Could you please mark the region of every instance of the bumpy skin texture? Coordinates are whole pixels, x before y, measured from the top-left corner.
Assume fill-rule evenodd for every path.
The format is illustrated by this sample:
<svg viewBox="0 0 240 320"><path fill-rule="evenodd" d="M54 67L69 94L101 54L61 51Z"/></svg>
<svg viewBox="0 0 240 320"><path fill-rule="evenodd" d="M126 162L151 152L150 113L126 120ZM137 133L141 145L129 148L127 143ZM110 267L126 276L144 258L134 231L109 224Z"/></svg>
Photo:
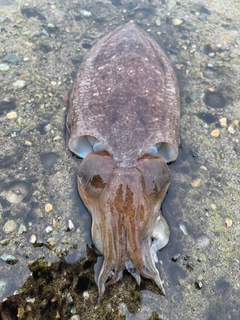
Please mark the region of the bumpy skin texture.
<svg viewBox="0 0 240 320"><path fill-rule="evenodd" d="M147 149L156 143L163 142L172 146L170 161L174 161L178 155L179 133L179 92L177 82L169 60L153 39L133 23L129 22L113 31L99 41L86 56L77 74L71 94L67 120L67 126L70 134L69 147L74 153L73 143L78 137L87 135L95 137L106 147L106 151L90 152L83 160L78 171L78 188L80 195L92 216L92 235L93 241L98 250L105 256L98 280L99 296L103 295L106 286L119 280L125 267L136 279L139 284L140 275L156 282L160 289L164 292L159 274L156 268L154 258L151 252L152 236L155 231L154 226L160 221L160 230L165 230L167 225L160 212L161 204L167 192L170 181L170 173L167 165L163 158L146 154Z"/></svg>

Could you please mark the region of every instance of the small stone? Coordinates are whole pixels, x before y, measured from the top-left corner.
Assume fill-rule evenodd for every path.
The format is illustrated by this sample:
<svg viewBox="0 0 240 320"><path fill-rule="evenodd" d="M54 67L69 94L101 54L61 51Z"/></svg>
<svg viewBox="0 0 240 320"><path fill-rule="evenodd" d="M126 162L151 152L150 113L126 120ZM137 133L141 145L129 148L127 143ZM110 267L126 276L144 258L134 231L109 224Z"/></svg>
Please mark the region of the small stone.
<svg viewBox="0 0 240 320"><path fill-rule="evenodd" d="M216 55L214 54L216 53L212 52L207 55L210 57L214 57Z"/></svg>
<svg viewBox="0 0 240 320"><path fill-rule="evenodd" d="M188 235L187 229L185 225L184 224L180 224L179 226L180 230L185 234L183 235Z"/></svg>
<svg viewBox="0 0 240 320"><path fill-rule="evenodd" d="M196 289L201 290L203 285L201 281L196 281L194 285L195 285Z"/></svg>
<svg viewBox="0 0 240 320"><path fill-rule="evenodd" d="M233 122L234 126L238 126L239 122L238 120L234 120Z"/></svg>
<svg viewBox="0 0 240 320"><path fill-rule="evenodd" d="M18 231L18 234L22 234L27 232L27 229L25 225L21 223Z"/></svg>
<svg viewBox="0 0 240 320"><path fill-rule="evenodd" d="M178 262L177 261L180 256L180 254L175 254L177 255L173 256L171 260L174 262Z"/></svg>
<svg viewBox="0 0 240 320"><path fill-rule="evenodd" d="M174 0L169 0L166 2L167 8L168 10L172 10L176 5L176 1Z"/></svg>
<svg viewBox="0 0 240 320"><path fill-rule="evenodd" d="M171 21L174 26L178 26L182 24L183 22L183 20L176 18L174 19L171 20Z"/></svg>
<svg viewBox="0 0 240 320"><path fill-rule="evenodd" d="M56 81L51 81L51 85L54 86L56 86L57 82L56 84Z"/></svg>
<svg viewBox="0 0 240 320"><path fill-rule="evenodd" d="M52 222L52 227L55 228L56 228L57 224L55 219L53 217Z"/></svg>
<svg viewBox="0 0 240 320"><path fill-rule="evenodd" d="M25 141L25 145L30 146L32 146L32 142L31 142L27 140Z"/></svg>
<svg viewBox="0 0 240 320"><path fill-rule="evenodd" d="M211 92L214 92L216 90L212 87L211 87L207 89Z"/></svg>
<svg viewBox="0 0 240 320"><path fill-rule="evenodd" d="M47 226L45 230L47 233L51 233L53 230L54 229L50 226Z"/></svg>
<svg viewBox="0 0 240 320"><path fill-rule="evenodd" d="M15 55L13 54L7 54L3 57L2 61L6 61L10 63L14 63L12 64L18 63L21 59Z"/></svg>
<svg viewBox="0 0 240 320"><path fill-rule="evenodd" d="M214 204L210 204L210 207L213 208L211 209L215 211L216 209L216 205Z"/></svg>
<svg viewBox="0 0 240 320"><path fill-rule="evenodd" d="M198 179L194 179L196 180L192 181L191 185L193 185L191 186L195 188L198 187L201 181L201 179L199 178Z"/></svg>
<svg viewBox="0 0 240 320"><path fill-rule="evenodd" d="M54 247L57 241L54 237L50 237L52 238L47 239L48 244L52 247Z"/></svg>
<svg viewBox="0 0 240 320"><path fill-rule="evenodd" d="M16 230L17 226L16 222L13 220L8 220L3 227L3 231L8 234L11 233Z"/></svg>
<svg viewBox="0 0 240 320"><path fill-rule="evenodd" d="M52 139L55 141L58 141L62 139L60 136L56 136Z"/></svg>
<svg viewBox="0 0 240 320"><path fill-rule="evenodd" d="M74 229L74 225L72 221L70 220L68 220L68 230L70 230L70 231Z"/></svg>
<svg viewBox="0 0 240 320"><path fill-rule="evenodd" d="M225 118L221 118L220 117L219 122L221 126L221 127L225 127L227 124L227 119Z"/></svg>
<svg viewBox="0 0 240 320"><path fill-rule="evenodd" d="M213 68L213 64L209 63L206 65L210 68Z"/></svg>
<svg viewBox="0 0 240 320"><path fill-rule="evenodd" d="M80 320L80 319L79 315L74 315L68 320Z"/></svg>
<svg viewBox="0 0 240 320"><path fill-rule="evenodd" d="M84 10L80 10L80 12L84 17L88 17L87 18L92 16L92 13L90 11Z"/></svg>
<svg viewBox="0 0 240 320"><path fill-rule="evenodd" d="M11 68L6 64L2 63L1 65L0 63L0 71L4 71L2 72L7 71Z"/></svg>
<svg viewBox="0 0 240 320"><path fill-rule="evenodd" d="M45 212L49 213L50 212L52 211L53 207L53 205L49 203L48 202L45 206Z"/></svg>
<svg viewBox="0 0 240 320"><path fill-rule="evenodd" d="M6 115L8 119L13 119L17 118L17 113L13 111L8 113L6 114L8 115Z"/></svg>
<svg viewBox="0 0 240 320"><path fill-rule="evenodd" d="M50 28L55 28L55 25L51 23L48 23L47 27Z"/></svg>
<svg viewBox="0 0 240 320"><path fill-rule="evenodd" d="M9 244L10 240L8 239L2 239L4 240L0 240L0 245L3 246L7 246Z"/></svg>
<svg viewBox="0 0 240 320"><path fill-rule="evenodd" d="M228 128L228 131L232 134L235 132L233 126L231 124Z"/></svg>
<svg viewBox="0 0 240 320"><path fill-rule="evenodd" d="M85 300L89 299L89 295L88 291L84 291L83 294L84 299L87 299Z"/></svg>
<svg viewBox="0 0 240 320"><path fill-rule="evenodd" d="M23 88L26 84L26 82L22 80L17 80L17 81L13 83L13 86L17 88Z"/></svg>
<svg viewBox="0 0 240 320"><path fill-rule="evenodd" d="M10 254L3 253L0 258L4 261L9 264L15 264L19 261L12 255L8 255Z"/></svg>
<svg viewBox="0 0 240 320"><path fill-rule="evenodd" d="M155 20L157 26L159 26L157 27L161 26L161 21L159 17Z"/></svg>
<svg viewBox="0 0 240 320"><path fill-rule="evenodd" d="M218 137L220 133L220 130L218 129L216 129L212 131L211 134L213 137Z"/></svg>
<svg viewBox="0 0 240 320"><path fill-rule="evenodd" d="M232 225L232 220L227 218L226 217L225 222L226 225L229 229Z"/></svg>
<svg viewBox="0 0 240 320"><path fill-rule="evenodd" d="M202 165L201 167L200 165L200 169L206 171L207 171L207 168L206 167Z"/></svg>
<svg viewBox="0 0 240 320"><path fill-rule="evenodd" d="M34 235L31 235L30 239L30 243L35 244L36 242L36 235L32 234Z"/></svg>

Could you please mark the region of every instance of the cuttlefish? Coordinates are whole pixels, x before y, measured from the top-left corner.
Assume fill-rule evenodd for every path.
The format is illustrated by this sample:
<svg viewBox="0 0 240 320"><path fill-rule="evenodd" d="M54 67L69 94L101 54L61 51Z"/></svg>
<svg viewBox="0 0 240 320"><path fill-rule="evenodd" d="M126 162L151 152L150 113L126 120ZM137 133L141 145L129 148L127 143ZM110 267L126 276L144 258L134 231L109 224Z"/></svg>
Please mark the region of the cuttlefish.
<svg viewBox="0 0 240 320"><path fill-rule="evenodd" d="M131 22L117 28L97 42L85 57L77 73L71 93L67 119L67 126L70 136L68 144L71 151L83 159L79 167L77 179L79 194L92 216L92 224L91 233L93 242L98 251L103 254L104 258L98 280L99 297L103 296L106 286L116 283L122 276L124 268L130 272L140 285L141 276L155 282L164 295L164 290L160 276L155 264L158 262L157 252L169 242L169 227L161 212L161 204L168 190L170 182L170 173L167 163L174 161L178 155L180 111L179 102L179 90L175 74L168 58L155 41L145 32Z"/></svg>

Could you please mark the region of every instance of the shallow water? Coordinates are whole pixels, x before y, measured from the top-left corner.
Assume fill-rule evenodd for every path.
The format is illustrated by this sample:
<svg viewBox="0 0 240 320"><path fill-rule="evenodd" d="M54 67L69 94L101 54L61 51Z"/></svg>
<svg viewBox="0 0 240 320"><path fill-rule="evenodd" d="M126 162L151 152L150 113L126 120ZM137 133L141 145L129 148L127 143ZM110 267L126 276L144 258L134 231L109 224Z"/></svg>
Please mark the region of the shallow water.
<svg viewBox="0 0 240 320"><path fill-rule="evenodd" d="M1 300L8 298L1 305L2 318L9 312L8 319L45 318L69 319L76 313L83 319L163 319L239 319L239 302L240 270L239 266L240 198L239 169L240 165L239 130L240 111L239 86L240 71L239 2L234 0L228 1L149 1L85 1L25 2L21 0L11 1L0 1L1 33L0 64L8 71L0 71L0 228L0 290ZM165 50L176 70L181 91L181 144L177 161L169 166L173 179L162 208L163 214L169 224L171 232L170 242L159 254L159 267L167 297L161 296L155 285L144 279L139 289L131 276L125 273L122 281L108 288L100 305L96 305L97 297L97 287L94 280L94 269L98 272L101 260L91 248L90 227L91 223L90 216L78 196L76 188L76 171L80 161L68 151L65 140L65 120L68 96L77 70L85 54L98 39L116 27L132 19L151 35ZM73 230L69 230L69 219L74 224Z"/></svg>

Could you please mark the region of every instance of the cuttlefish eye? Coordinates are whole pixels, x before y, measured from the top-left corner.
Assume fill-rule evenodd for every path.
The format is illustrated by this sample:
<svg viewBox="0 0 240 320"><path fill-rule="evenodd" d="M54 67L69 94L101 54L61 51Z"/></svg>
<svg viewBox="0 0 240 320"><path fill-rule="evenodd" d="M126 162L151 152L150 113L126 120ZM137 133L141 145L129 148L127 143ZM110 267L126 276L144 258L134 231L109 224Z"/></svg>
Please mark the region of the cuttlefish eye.
<svg viewBox="0 0 240 320"><path fill-rule="evenodd" d="M84 189L84 194L93 194L97 195L104 189L110 178L111 173L114 167L115 167L114 162L111 157L107 151L100 151L95 153L92 152L87 155L81 164L78 171L78 187L83 191Z"/></svg>

